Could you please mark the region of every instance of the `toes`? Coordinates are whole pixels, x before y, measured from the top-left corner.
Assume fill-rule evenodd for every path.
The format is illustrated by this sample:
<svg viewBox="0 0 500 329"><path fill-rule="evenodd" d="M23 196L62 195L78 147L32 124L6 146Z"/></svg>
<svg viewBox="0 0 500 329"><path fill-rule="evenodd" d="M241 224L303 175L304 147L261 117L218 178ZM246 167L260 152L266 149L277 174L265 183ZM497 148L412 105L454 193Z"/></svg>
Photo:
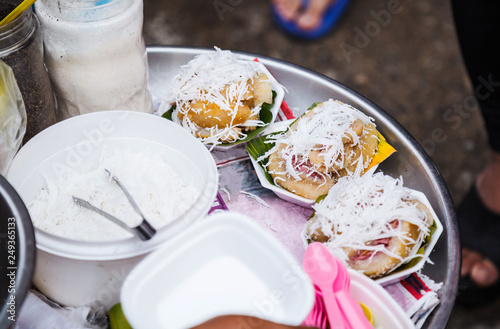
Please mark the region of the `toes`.
<svg viewBox="0 0 500 329"><path fill-rule="evenodd" d="M477 252L463 247L462 252L462 259L461 272L461 276L464 277L468 275L475 264L481 261L484 258Z"/></svg>
<svg viewBox="0 0 500 329"><path fill-rule="evenodd" d="M318 15L315 13L303 13L305 14L301 15L297 22L297 24L301 29L306 30L312 30L319 26L321 22L322 17Z"/></svg>
<svg viewBox="0 0 500 329"><path fill-rule="evenodd" d="M309 5L305 11L300 16L297 21L297 25L301 28L305 30L312 30L318 27L321 23L324 17L324 14L327 9L332 3L332 2L337 0L310 0Z"/></svg>
<svg viewBox="0 0 500 329"><path fill-rule="evenodd" d="M291 21L295 19L297 15L301 5L301 0L273 0L272 2L280 16L282 16L282 18L286 20Z"/></svg>
<svg viewBox="0 0 500 329"><path fill-rule="evenodd" d="M473 265L470 271L470 278L474 281L477 286L482 287L487 287L492 285L498 280L499 276L498 270L494 264L488 259L483 259Z"/></svg>

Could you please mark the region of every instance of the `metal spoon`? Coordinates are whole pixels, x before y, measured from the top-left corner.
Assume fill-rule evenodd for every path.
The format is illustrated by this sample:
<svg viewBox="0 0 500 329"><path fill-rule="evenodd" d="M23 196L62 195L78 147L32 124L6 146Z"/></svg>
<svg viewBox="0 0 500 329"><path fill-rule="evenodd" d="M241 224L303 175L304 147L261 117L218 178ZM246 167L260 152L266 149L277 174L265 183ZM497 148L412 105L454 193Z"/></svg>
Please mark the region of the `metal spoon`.
<svg viewBox="0 0 500 329"><path fill-rule="evenodd" d="M107 173L117 185L118 185L125 195L127 199L136 213L140 215L142 219L141 223L137 226L132 228L127 225L122 221L110 214L92 205L86 200L73 196L74 202L79 205L95 212L108 219L117 225L127 230L137 236L143 241L151 239L156 233L156 229L148 222L142 213L140 209L136 203L133 198L123 185L121 184L116 176L113 176L109 170L105 169Z"/></svg>

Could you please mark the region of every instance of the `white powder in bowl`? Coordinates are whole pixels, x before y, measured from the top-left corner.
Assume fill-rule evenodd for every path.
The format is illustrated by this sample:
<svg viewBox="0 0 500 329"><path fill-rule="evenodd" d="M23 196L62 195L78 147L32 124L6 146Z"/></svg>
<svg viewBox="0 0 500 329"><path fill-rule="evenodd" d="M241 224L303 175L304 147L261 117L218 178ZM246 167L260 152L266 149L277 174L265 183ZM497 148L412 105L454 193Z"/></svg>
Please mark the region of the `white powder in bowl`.
<svg viewBox="0 0 500 329"><path fill-rule="evenodd" d="M84 241L110 241L132 237L131 233L92 211L77 205L73 202L73 196L88 200L92 205L105 211L121 220L131 227L137 226L142 219L132 208L122 191L106 172L105 168L110 171L130 193L148 221L157 230L176 219L192 207L200 194L198 189L186 183L164 159L165 155L149 152L116 151L111 154L103 151L100 163L92 166L82 167L80 172L76 172L52 179L45 177L46 185L28 206L35 227L52 234L70 239Z"/></svg>

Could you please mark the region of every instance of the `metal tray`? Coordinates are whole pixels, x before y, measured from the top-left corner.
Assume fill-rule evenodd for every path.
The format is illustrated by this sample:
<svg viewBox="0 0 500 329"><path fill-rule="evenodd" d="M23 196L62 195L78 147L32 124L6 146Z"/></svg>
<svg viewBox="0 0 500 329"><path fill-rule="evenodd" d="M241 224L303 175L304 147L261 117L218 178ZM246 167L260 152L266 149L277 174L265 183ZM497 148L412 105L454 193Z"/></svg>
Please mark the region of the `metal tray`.
<svg viewBox="0 0 500 329"><path fill-rule="evenodd" d="M437 282L442 282L443 286L439 291L440 304L428 318L423 328L444 328L449 318L454 303L459 276L460 255L459 241L454 206L446 186L438 170L420 145L397 121L372 102L338 82L322 75L289 63L259 55L246 53L238 53L250 59L258 58L287 90L285 100L290 107L305 110L314 102L327 100L331 98L341 100L363 111L374 118L380 131L396 149L396 153L378 167L385 173L395 177L402 176L406 186L424 192L444 226L444 231L430 258L435 264L427 264L421 272ZM160 97L165 95L168 84L177 73L180 66L185 64L197 54L214 50L205 48L175 47L148 47L149 77L150 88L154 97Z"/></svg>

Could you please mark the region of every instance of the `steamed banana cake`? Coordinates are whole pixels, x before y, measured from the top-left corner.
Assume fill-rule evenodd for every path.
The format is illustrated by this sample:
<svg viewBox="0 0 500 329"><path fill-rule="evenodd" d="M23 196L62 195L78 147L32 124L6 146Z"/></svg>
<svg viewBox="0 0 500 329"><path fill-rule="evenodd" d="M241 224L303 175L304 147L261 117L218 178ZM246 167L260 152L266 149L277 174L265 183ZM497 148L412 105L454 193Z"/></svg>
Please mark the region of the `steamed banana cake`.
<svg viewBox="0 0 500 329"><path fill-rule="evenodd" d="M171 91L175 102L175 109L172 114L172 120L180 124L203 142L212 145L236 142L245 138L249 132L266 125L259 116L263 103L273 104L273 95L270 81L262 64L254 61L243 60L237 55L229 51L217 49L213 52L201 54L197 56L186 65L182 66L179 74L175 77Z"/></svg>

